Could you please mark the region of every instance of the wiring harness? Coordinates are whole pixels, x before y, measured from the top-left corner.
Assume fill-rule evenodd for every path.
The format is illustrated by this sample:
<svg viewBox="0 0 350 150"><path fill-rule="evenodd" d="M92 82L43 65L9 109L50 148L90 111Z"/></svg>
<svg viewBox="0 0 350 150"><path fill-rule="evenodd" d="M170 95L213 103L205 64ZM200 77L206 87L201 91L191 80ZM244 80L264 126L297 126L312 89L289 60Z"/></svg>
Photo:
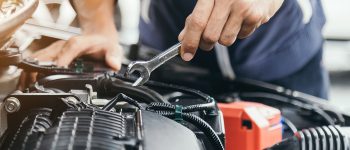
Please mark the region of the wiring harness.
<svg viewBox="0 0 350 150"><path fill-rule="evenodd" d="M151 103L146 109L148 110L175 120L180 122L182 121L186 121L194 125L199 129L203 131L203 132L213 144L214 148L218 150L224 150L224 147L219 137L218 136L209 124L199 117L195 115L191 114L191 112L212 110L212 107L208 106L205 104L201 105L201 104L187 106L183 107L179 105L175 105L163 103Z"/></svg>
<svg viewBox="0 0 350 150"><path fill-rule="evenodd" d="M122 101L134 106L141 110L147 110L180 122L185 121L191 123L203 132L213 144L214 148L218 150L224 150L224 147L220 139L216 133L210 125L205 121L199 117L190 113L192 112L205 111L207 114L214 110L215 103L214 99L209 97L209 103L192 105L187 106L175 105L164 103L155 102L151 103L145 108L137 101L129 97L122 93L120 93L111 99L102 109L108 111L112 109L117 103Z"/></svg>

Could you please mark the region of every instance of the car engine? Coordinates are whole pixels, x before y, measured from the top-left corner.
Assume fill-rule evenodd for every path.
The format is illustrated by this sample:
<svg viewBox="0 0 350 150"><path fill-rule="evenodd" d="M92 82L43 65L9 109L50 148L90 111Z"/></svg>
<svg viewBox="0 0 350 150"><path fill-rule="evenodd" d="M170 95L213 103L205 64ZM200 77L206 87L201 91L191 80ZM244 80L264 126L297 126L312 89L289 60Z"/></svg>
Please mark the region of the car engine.
<svg viewBox="0 0 350 150"><path fill-rule="evenodd" d="M171 149L223 149L224 134L223 117L213 98L199 91L178 86L159 83L151 83L146 87L133 87L126 81L107 73L100 75L55 75L46 77L25 92L17 91L7 96L2 104L2 129L1 149L131 149L163 149L167 147Z"/></svg>
<svg viewBox="0 0 350 150"><path fill-rule="evenodd" d="M64 71L49 75L45 75L36 83L24 91L16 91L5 97L1 104L1 149L142 149L192 149L204 150L235 149L315 149L349 149L350 128L348 128L350 117L345 113L339 112L325 102L314 97L262 82L241 79L230 83L221 83L217 89L225 88L229 90L211 91L212 96L191 88L157 81L148 81L145 86L135 87L130 84L137 78L125 78L122 73L106 72L89 72L78 67L75 63L72 68ZM266 128L261 124L264 117L270 124ZM182 72L175 76L186 80ZM161 68L154 78L163 73ZM254 115L253 107L257 108ZM257 145L251 148L248 145ZM196 86L194 81L191 86ZM239 117L231 117L235 114ZM264 116L258 120L258 116ZM269 140L263 140L268 136Z"/></svg>
<svg viewBox="0 0 350 150"><path fill-rule="evenodd" d="M14 66L29 72L38 72L38 80L26 89L14 91L4 97L0 97L0 150L7 150L152 150L242 150L350 150L350 112L343 112L332 106L325 100L293 90L259 81L237 78L233 80L224 78L218 70L213 70L209 67L201 67L196 64L186 63L175 58L163 65L152 73L151 80L142 86L131 86L139 75L124 76L126 65L118 73L111 71L97 63L82 59L76 59L69 67L59 67L52 63L43 62L30 58L23 58L21 52L18 47L12 47L13 40L12 35L34 11L38 4L37 0L26 0L23 6L14 7L14 15L10 14L6 19L0 21L0 78ZM133 60L148 59L158 52L146 50L134 44L130 49L128 59ZM1 91L5 87L11 84L1 84Z"/></svg>

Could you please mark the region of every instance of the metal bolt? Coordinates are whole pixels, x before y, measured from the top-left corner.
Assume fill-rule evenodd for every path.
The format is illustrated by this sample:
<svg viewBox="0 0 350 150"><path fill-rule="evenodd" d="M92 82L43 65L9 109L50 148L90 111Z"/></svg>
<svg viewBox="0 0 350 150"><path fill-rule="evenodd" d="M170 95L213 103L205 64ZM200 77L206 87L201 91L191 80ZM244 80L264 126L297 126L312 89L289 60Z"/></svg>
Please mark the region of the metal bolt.
<svg viewBox="0 0 350 150"><path fill-rule="evenodd" d="M17 98L13 97L10 97L6 99L4 107L5 107L5 109L8 113L12 113L17 112L20 108L20 102Z"/></svg>

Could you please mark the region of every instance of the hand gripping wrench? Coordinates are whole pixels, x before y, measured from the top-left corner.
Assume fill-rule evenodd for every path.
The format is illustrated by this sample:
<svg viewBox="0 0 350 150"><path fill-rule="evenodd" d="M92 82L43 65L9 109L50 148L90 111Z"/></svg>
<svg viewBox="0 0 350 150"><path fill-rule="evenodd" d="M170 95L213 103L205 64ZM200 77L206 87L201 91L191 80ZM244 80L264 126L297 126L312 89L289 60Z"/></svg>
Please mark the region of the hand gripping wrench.
<svg viewBox="0 0 350 150"><path fill-rule="evenodd" d="M169 48L165 51L159 54L150 60L146 61L134 61L129 64L126 71L125 76L129 76L136 71L140 73L140 77L131 85L134 86L138 86L142 85L148 81L150 77L151 72L169 60L178 55L180 51L181 43L178 43L173 46Z"/></svg>

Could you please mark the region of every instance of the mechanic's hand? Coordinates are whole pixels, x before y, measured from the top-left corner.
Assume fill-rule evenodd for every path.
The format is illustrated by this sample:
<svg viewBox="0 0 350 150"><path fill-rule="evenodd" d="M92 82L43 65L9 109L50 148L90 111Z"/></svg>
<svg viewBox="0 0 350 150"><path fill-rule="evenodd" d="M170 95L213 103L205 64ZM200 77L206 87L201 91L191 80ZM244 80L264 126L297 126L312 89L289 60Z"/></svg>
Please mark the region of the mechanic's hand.
<svg viewBox="0 0 350 150"><path fill-rule="evenodd" d="M29 57L35 58L40 61L52 61L56 62L58 66L67 66L76 58L80 56L87 56L92 58L96 60L105 60L106 64L112 68L113 70L118 71L121 67L121 62L123 58L123 52L120 45L119 45L116 37L96 34L90 34L92 35L77 36L72 38L67 41L57 41L45 48L34 53ZM18 86L18 90L22 90L30 84L35 82L36 80L37 73L33 72L23 72L21 75Z"/></svg>
<svg viewBox="0 0 350 150"><path fill-rule="evenodd" d="M59 51L54 51L51 53L55 53L56 57L54 59L57 63L58 66L67 66L76 58L82 56L88 56L96 60L105 60L106 64L114 70L116 71L120 70L121 66L121 62L123 58L123 52L121 47L118 43L117 39L114 40L109 38L102 35L86 35L74 37L68 40ZM46 49L46 50L37 53L50 53L51 49ZM36 53L34 56L38 56ZM49 58L51 56L48 54Z"/></svg>
<svg viewBox="0 0 350 150"><path fill-rule="evenodd" d="M256 28L265 23L274 15L281 6L284 0L197 0L197 3L192 13L187 17L184 29L180 33L178 39L182 42L181 53L182 60L188 61L192 59L198 47L204 50L212 50L216 42L226 46L230 46L235 42L236 38L244 38L252 34Z"/></svg>

